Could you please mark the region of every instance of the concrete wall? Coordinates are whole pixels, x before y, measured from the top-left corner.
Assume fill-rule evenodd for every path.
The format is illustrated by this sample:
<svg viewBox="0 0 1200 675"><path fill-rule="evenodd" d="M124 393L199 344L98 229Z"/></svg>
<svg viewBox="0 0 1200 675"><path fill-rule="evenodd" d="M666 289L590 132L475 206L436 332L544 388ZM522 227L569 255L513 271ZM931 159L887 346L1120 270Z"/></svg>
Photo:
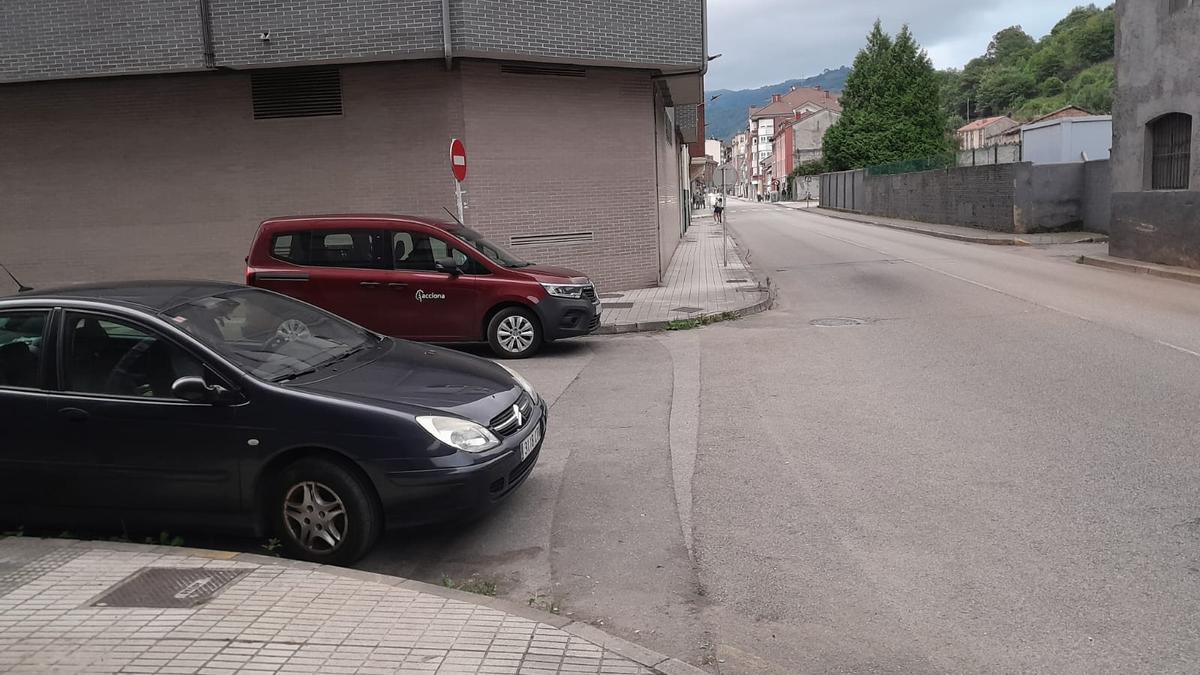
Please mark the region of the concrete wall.
<svg viewBox="0 0 1200 675"><path fill-rule="evenodd" d="M1110 253L1115 256L1141 259L1157 263L1200 267L1200 229L1196 216L1200 202L1200 79L1200 59L1196 58L1196 37L1200 32L1200 2L1169 14L1167 0L1117 0L1117 90L1115 99L1112 162L1113 205ZM1176 112L1193 115L1190 189L1186 191L1151 191L1147 125L1163 115Z"/></svg>
<svg viewBox="0 0 1200 675"><path fill-rule="evenodd" d="M935 223L947 223L997 231L1012 231L1016 165L1009 164L912 173L888 176L868 176L864 183L865 213L888 217Z"/></svg>
<svg viewBox="0 0 1200 675"><path fill-rule="evenodd" d="M1084 162L1084 184L1083 217L1084 229L1089 232L1095 232L1107 234L1111 231L1112 201L1111 175L1110 160Z"/></svg>
<svg viewBox="0 0 1200 675"><path fill-rule="evenodd" d="M704 0L610 0L601 3L588 0L451 0L452 45L457 56L691 70L705 63L703 20ZM0 83L150 73L178 73L205 69L202 21L199 0L5 0L0 3ZM209 12L216 67L246 68L312 62L340 62L428 58L443 55L443 18L440 0L209 0ZM262 41L259 34L270 31L270 41Z"/></svg>
<svg viewBox="0 0 1200 675"><path fill-rule="evenodd" d="M592 70L585 79L501 74L496 63L463 63L460 72L446 73L440 61L343 66L344 115L337 117L253 120L248 73L224 73L7 85L0 111L0 260L32 285L120 278L175 277L241 278L244 257L258 221L275 215L341 212L393 212L446 218L442 208L455 204L446 151L449 137L463 136L470 152L467 222L504 245L510 235L593 231L594 242L520 250L537 262L565 264L593 275L604 289L652 285L659 271L653 97L647 72Z"/></svg>
<svg viewBox="0 0 1200 675"><path fill-rule="evenodd" d="M1015 164L1012 224L1012 232L1020 234L1037 232L1076 231L1083 229L1084 193L1084 165L1077 163L1038 165L1027 163Z"/></svg>

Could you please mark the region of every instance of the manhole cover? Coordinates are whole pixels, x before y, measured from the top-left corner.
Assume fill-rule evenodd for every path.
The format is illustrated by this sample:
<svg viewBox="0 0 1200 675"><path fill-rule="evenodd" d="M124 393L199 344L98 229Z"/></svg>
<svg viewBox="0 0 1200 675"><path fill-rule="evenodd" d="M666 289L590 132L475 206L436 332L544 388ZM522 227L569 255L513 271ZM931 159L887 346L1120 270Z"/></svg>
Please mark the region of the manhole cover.
<svg viewBox="0 0 1200 675"><path fill-rule="evenodd" d="M680 307L674 308L668 311L674 312L687 313L689 314L703 311L703 308L697 307L683 306L685 307Z"/></svg>
<svg viewBox="0 0 1200 675"><path fill-rule="evenodd" d="M91 606L102 607L176 608L191 608L209 601L223 589L251 571L247 569L175 568L143 568L115 586L95 601Z"/></svg>
<svg viewBox="0 0 1200 675"><path fill-rule="evenodd" d="M867 323L865 319L851 318L826 318L822 319L817 319L810 322L811 325L819 327L839 327L858 326Z"/></svg>
<svg viewBox="0 0 1200 675"><path fill-rule="evenodd" d="M603 303L602 306L603 309L630 309L634 307L634 303L630 302L617 302L613 303Z"/></svg>

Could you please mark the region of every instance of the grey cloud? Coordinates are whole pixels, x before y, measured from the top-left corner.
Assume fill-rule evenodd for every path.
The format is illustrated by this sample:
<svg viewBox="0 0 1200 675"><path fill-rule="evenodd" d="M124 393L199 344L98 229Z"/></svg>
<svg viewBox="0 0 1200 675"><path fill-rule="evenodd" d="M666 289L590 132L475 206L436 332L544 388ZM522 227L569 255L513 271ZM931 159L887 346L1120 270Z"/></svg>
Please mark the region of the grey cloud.
<svg viewBox="0 0 1200 675"><path fill-rule="evenodd" d="M709 53L723 53L722 57L711 64L705 87L709 89L753 87L819 73L823 70L851 64L874 20L879 17L891 33L907 22L938 67L958 67L984 51L992 34L1009 25L1021 25L1031 34L1039 38L1074 7L1083 4L1078 0L1010 0L1005 3L978 3L959 0L851 0L709 0Z"/></svg>

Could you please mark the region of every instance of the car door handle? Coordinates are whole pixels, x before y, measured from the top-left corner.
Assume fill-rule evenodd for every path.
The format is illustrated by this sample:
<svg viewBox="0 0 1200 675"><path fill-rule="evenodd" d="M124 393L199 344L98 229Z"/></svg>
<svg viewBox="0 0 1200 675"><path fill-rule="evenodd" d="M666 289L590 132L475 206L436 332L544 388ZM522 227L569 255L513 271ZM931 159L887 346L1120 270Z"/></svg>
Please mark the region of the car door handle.
<svg viewBox="0 0 1200 675"><path fill-rule="evenodd" d="M381 286L381 282L369 281L362 281L359 285L363 287L373 288Z"/></svg>
<svg viewBox="0 0 1200 675"><path fill-rule="evenodd" d="M89 414L84 410L76 408L63 408L58 411L59 415L70 422L83 422L88 420Z"/></svg>
<svg viewBox="0 0 1200 675"><path fill-rule="evenodd" d="M408 287L408 283L398 283L394 282L388 284L388 287L392 289L402 289Z"/></svg>

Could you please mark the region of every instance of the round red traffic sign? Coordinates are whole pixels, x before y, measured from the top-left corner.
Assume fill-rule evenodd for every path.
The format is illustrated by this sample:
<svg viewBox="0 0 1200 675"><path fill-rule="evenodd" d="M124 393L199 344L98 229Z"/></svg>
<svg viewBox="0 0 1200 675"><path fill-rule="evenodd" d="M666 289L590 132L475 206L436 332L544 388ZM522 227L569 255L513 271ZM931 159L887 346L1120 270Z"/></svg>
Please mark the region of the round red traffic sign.
<svg viewBox="0 0 1200 675"><path fill-rule="evenodd" d="M452 173L457 181L461 182L465 180L467 173L467 160L465 147L461 140L456 138L452 140L450 151Z"/></svg>

